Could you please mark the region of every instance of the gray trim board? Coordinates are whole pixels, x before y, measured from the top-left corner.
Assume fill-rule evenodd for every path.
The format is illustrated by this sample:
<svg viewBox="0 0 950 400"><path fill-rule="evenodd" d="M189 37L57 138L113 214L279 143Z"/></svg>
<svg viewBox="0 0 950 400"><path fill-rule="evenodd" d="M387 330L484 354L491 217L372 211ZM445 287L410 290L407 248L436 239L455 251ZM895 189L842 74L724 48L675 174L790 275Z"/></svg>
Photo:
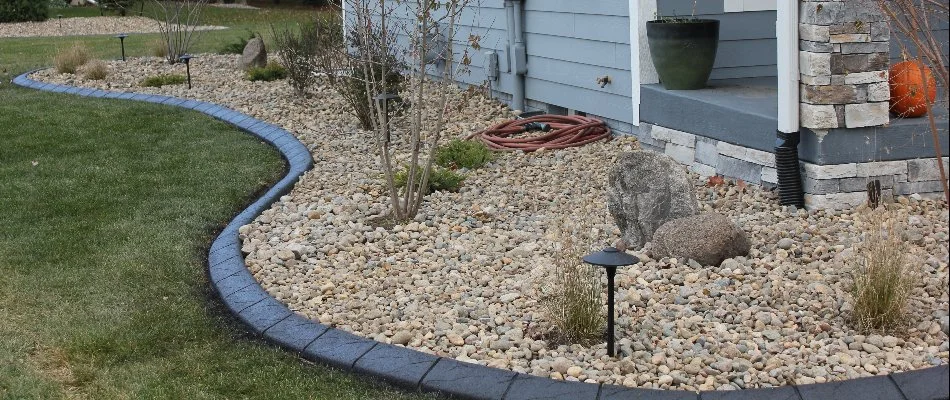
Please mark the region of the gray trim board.
<svg viewBox="0 0 950 400"><path fill-rule="evenodd" d="M275 146L291 165L289 173L230 223L216 238L209 248L209 272L211 284L227 308L251 329L267 340L311 360L357 372L410 388L450 395L457 398L484 400L542 399L639 400L696 400L700 399L745 400L751 397L801 400L833 398L863 400L881 399L912 400L950 399L950 389L947 384L950 371L946 365L892 375L793 387L791 392L801 393L800 397L792 396L789 388L701 392L644 389L554 380L442 358L407 348L384 344L319 324L293 313L266 292L248 270L240 254L237 227L257 215L291 189L297 179L313 166L311 157L291 156L307 148L288 132L280 129L280 135L264 134L274 128L269 124L257 122L243 125L257 129L244 129L249 133ZM28 78L33 71L15 77L11 82L20 86L60 92L68 88L56 85L42 85ZM216 113L222 106L201 103L208 114ZM186 109L187 100L176 105ZM277 138L285 138L280 146L276 145Z"/></svg>

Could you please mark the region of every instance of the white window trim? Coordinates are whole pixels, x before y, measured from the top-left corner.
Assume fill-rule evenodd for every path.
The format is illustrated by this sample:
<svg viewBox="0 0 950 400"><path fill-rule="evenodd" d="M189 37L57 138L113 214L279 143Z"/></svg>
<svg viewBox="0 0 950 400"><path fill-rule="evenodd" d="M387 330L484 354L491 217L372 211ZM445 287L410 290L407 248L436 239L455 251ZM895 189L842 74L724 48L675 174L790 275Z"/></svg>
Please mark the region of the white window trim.
<svg viewBox="0 0 950 400"><path fill-rule="evenodd" d="M724 0L724 13L757 11L777 10L777 0Z"/></svg>

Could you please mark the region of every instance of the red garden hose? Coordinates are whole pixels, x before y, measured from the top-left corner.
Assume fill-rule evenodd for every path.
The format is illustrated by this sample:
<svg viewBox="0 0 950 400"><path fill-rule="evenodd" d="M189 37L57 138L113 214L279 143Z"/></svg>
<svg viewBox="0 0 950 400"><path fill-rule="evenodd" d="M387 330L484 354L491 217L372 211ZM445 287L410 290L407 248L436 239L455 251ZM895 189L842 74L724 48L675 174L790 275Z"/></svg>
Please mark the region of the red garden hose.
<svg viewBox="0 0 950 400"><path fill-rule="evenodd" d="M559 149L578 146L611 137L611 130L602 120L581 116L565 116L548 114L522 119L511 120L497 125L483 131L472 134L466 139L477 138L490 148L497 151L522 151L529 152L541 149ZM519 137L510 137L525 132L542 124L550 125L551 130L543 135Z"/></svg>

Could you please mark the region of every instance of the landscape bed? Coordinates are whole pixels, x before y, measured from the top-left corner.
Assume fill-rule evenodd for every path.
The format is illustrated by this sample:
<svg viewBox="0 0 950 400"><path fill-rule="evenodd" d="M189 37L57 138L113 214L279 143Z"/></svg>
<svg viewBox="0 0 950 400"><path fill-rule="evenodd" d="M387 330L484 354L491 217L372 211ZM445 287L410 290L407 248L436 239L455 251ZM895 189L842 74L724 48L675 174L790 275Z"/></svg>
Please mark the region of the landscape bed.
<svg viewBox="0 0 950 400"><path fill-rule="evenodd" d="M948 363L947 314L947 208L945 202L903 197L889 207L908 227L909 252L922 277L912 296L910 318L914 323L902 337L857 334L848 323L852 246L867 229L864 211L810 211L782 208L771 191L735 183L711 186L695 178L696 191L704 209L725 214L745 230L754 245L751 254L710 267L683 260L642 256L643 263L619 271L617 308L620 355L615 359L606 356L606 346L553 345L545 339L545 315L534 293L548 277L561 235L576 235L595 247L607 246L620 235L606 210L605 179L621 151L636 151L636 141L627 137L566 150L503 154L484 168L471 171L458 193L432 193L415 221L383 229L372 222L388 208L370 133L360 131L333 90L318 85L308 99L296 96L286 81L250 82L235 67L235 56L201 55L192 61L193 90L181 85L145 89L137 84L145 76L185 71L153 57L109 63L109 78L93 82L47 70L32 74L36 80L113 90L156 93L217 103L281 126L295 134L313 153L315 166L288 194L251 224L241 228L247 265L266 289L297 312L325 324L366 337L464 361L559 379L691 390L731 389L812 383L889 373ZM510 111L490 100L475 96L451 120L447 136L460 137L512 117Z"/></svg>

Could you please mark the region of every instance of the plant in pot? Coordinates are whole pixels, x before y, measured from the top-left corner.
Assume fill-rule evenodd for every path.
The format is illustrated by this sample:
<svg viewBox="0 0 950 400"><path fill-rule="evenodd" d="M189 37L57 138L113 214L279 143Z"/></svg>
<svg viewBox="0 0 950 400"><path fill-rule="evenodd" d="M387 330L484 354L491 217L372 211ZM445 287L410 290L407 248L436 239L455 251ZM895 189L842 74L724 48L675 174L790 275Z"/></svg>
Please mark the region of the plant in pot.
<svg viewBox="0 0 950 400"><path fill-rule="evenodd" d="M667 90L688 90L705 88L717 54L719 35L719 20L696 18L696 1L694 1L692 13L689 17L681 16L666 17L658 16L655 20L646 22L647 36L652 60L662 84Z"/></svg>

